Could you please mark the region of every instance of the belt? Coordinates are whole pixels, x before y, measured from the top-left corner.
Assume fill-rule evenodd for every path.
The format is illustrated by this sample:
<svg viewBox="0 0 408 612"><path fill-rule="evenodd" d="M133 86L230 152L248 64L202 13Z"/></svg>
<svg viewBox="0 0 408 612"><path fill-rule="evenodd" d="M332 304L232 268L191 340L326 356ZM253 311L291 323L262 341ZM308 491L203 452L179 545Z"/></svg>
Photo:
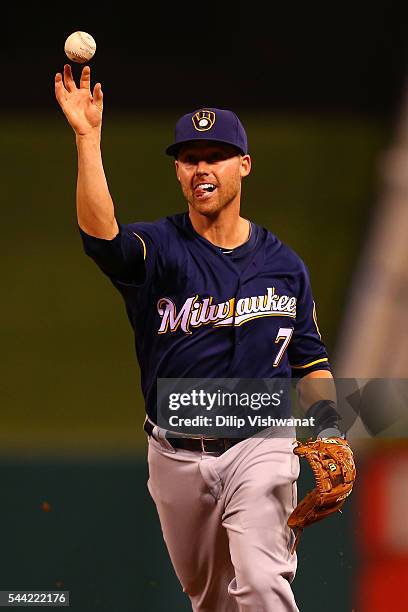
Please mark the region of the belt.
<svg viewBox="0 0 408 612"><path fill-rule="evenodd" d="M172 447L193 451L198 451L204 453L216 453L221 454L236 444L247 438L210 438L202 436L176 436L167 430L165 436ZM149 436L153 435L154 424L150 421L146 419L144 425L144 429Z"/></svg>

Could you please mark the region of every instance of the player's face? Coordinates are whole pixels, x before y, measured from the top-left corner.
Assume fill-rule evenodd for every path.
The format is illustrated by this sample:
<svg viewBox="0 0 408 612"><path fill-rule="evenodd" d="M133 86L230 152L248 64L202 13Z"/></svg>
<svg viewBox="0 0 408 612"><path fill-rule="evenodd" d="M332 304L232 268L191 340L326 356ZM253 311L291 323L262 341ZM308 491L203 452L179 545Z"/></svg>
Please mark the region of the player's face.
<svg viewBox="0 0 408 612"><path fill-rule="evenodd" d="M190 206L201 214L208 216L216 214L226 206L234 202L239 205L241 190L241 181L243 177L249 175L251 164L249 155L240 155L234 147L213 141L199 141L186 144L181 149L175 162L177 178L180 182L182 190Z"/></svg>

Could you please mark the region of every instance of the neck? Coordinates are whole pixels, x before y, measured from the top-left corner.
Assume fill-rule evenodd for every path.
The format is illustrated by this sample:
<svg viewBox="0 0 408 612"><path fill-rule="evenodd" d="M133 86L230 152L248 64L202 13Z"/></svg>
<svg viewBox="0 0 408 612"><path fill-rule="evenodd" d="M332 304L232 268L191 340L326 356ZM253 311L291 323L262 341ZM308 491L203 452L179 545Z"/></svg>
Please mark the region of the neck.
<svg viewBox="0 0 408 612"><path fill-rule="evenodd" d="M189 205L189 216L193 227L196 232L214 245L227 249L233 249L239 246L248 240L250 232L250 224L248 220L240 216L238 211L231 211L225 208L215 216L206 216L199 213Z"/></svg>

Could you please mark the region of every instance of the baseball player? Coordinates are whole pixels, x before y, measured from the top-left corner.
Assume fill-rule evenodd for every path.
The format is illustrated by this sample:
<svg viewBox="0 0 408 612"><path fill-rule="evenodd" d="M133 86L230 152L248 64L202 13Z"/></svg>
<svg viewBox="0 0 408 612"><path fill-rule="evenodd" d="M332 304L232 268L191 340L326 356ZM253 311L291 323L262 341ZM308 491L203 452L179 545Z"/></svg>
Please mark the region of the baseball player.
<svg viewBox="0 0 408 612"><path fill-rule="evenodd" d="M174 158L175 172L188 206L187 211L151 222L118 223L104 172L100 146L103 103L101 84L90 87L90 67L83 67L78 88L68 64L55 78L55 96L75 133L78 156L77 218L85 250L122 294L133 332L147 414L144 427L148 436L149 490L156 506L168 551L177 576L195 612L293 612L298 610L290 584L296 571L296 554L292 554L294 535L286 522L296 506L296 483L299 473L299 459L293 451L295 431L284 432L272 427L263 436L235 437L176 435L158 423L156 380L196 378L268 379L298 377L301 401L307 415L314 418L314 433L321 438L341 436L331 388L324 398L303 382L321 378L332 379L327 353L319 332L307 269L299 256L269 231L240 215L241 185L251 168L246 132L233 111L206 107L183 115L176 124L174 141L165 152Z"/></svg>

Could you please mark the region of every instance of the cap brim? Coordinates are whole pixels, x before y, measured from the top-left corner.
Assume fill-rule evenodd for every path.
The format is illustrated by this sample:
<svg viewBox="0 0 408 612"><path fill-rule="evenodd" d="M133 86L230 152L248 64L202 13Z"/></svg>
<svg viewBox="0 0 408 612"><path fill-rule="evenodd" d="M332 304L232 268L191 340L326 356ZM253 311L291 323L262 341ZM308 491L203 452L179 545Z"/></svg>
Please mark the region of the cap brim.
<svg viewBox="0 0 408 612"><path fill-rule="evenodd" d="M235 144L222 139L216 138L205 138L189 139L182 141L178 142L168 146L165 150L166 155L177 157L179 151L181 147L185 144L194 142L209 141L219 142L234 147L241 155L246 155L246 152Z"/></svg>

